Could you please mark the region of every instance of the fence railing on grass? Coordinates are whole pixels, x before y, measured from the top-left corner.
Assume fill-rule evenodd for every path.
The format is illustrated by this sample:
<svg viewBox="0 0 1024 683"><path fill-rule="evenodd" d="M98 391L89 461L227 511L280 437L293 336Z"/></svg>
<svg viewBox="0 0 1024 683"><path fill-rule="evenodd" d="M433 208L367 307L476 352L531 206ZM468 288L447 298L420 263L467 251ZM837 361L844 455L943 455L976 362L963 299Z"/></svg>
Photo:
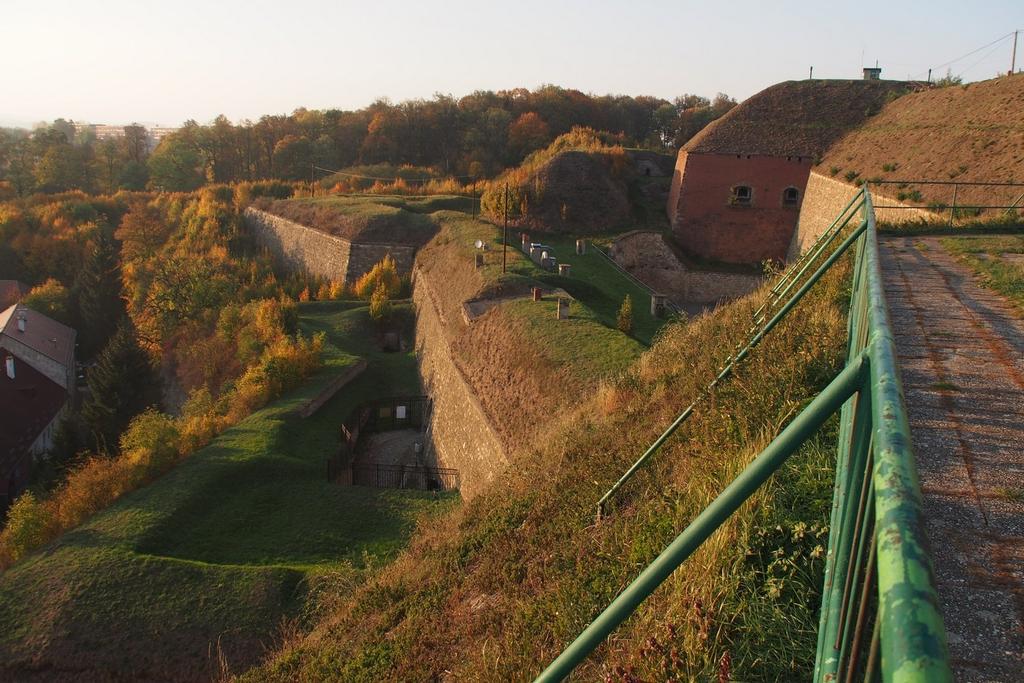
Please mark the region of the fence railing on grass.
<svg viewBox="0 0 1024 683"><path fill-rule="evenodd" d="M947 637L939 611L931 561L923 531L923 512L895 348L882 282L874 212L870 194L865 186L811 251L818 253L793 266L772 289L773 301L755 316L755 340L794 305L841 253L855 243L857 253L848 326L847 364L830 383L672 543L538 676L537 681L561 681L622 623L685 560L836 412L841 413L836 476L813 680L819 681L951 682ZM862 217L859 225L777 314L768 315L845 227L851 209ZM654 445L665 442L666 433Z"/></svg>

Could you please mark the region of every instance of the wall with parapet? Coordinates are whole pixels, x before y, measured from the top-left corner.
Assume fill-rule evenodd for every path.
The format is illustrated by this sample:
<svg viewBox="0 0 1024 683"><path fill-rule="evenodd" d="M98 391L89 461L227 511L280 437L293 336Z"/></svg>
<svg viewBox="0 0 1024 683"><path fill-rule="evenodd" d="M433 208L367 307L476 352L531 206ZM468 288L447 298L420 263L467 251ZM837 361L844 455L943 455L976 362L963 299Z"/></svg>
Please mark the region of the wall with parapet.
<svg viewBox="0 0 1024 683"><path fill-rule="evenodd" d="M718 271L695 270L687 267L679 259L660 233L652 231L635 231L621 236L613 242L609 250L611 257L625 270L652 289L666 296L679 307L686 308L688 304L711 304L740 297L754 291L762 281L761 277L749 274Z"/></svg>
<svg viewBox="0 0 1024 683"><path fill-rule="evenodd" d="M808 180L800 212L797 228L793 236L788 255L788 260L793 260L811 246L815 240L829 228L860 188L812 171ZM907 209L876 209L876 220L881 223L897 223L927 221L933 221L942 218L936 214L879 194L872 190L871 194L874 205L903 206Z"/></svg>
<svg viewBox="0 0 1024 683"><path fill-rule="evenodd" d="M370 269L386 255L390 253L400 272L409 272L413 265L416 247L409 245L352 242L251 207L245 210L244 217L258 244L271 252L280 265L293 270L302 270L332 280L342 279L346 282L353 282Z"/></svg>
<svg viewBox="0 0 1024 683"><path fill-rule="evenodd" d="M435 291L443 287L443 283L432 283L422 269L415 271L413 297L416 308L416 354L421 381L433 403L428 432L431 436L427 465L452 468L459 470L461 495L468 499L478 494L504 471L509 462L505 449L486 412L453 359L448 330L464 323L460 320L447 320L438 305Z"/></svg>

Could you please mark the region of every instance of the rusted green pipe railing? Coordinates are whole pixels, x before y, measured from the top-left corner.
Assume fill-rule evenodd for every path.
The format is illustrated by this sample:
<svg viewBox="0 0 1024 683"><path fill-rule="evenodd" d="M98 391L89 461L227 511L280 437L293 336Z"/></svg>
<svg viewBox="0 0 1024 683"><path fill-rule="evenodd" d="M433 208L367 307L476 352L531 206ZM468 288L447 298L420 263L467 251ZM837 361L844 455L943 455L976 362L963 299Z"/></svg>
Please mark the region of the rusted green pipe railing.
<svg viewBox="0 0 1024 683"><path fill-rule="evenodd" d="M833 380L744 470L577 638L537 679L537 683L561 681L623 621L686 559L762 485L862 384L866 363L859 359L846 366Z"/></svg>
<svg viewBox="0 0 1024 683"><path fill-rule="evenodd" d="M776 323L852 242L859 239L848 325L847 367L784 430L542 673L537 681L558 681L565 677L619 625L759 487L827 419L841 406L834 496L813 681L823 682L876 680L901 683L952 682L945 631L939 611L930 558L924 536L922 505L890 324L882 284L873 208L866 188L857 194L865 217L858 228L774 318ZM627 475L631 473L668 438L670 431L662 435ZM692 406L671 427L675 429L692 410ZM623 483L625 476L602 501Z"/></svg>
<svg viewBox="0 0 1024 683"><path fill-rule="evenodd" d="M717 385L731 375L736 365L744 360L751 352L789 313L831 267L859 237L866 228L867 222L862 222L806 281L800 288L748 342L734 356L730 356L719 373L692 402L627 470L620 478L597 502L597 518L602 518L605 514L606 504L616 493L663 445L694 412L697 406L710 395Z"/></svg>
<svg viewBox="0 0 1024 683"><path fill-rule="evenodd" d="M862 196L856 193L833 222L819 237L807 252L794 263L770 289L768 299L754 312L755 326L764 320L763 314L783 298L790 290L803 276L808 269L831 244L847 225L863 204Z"/></svg>

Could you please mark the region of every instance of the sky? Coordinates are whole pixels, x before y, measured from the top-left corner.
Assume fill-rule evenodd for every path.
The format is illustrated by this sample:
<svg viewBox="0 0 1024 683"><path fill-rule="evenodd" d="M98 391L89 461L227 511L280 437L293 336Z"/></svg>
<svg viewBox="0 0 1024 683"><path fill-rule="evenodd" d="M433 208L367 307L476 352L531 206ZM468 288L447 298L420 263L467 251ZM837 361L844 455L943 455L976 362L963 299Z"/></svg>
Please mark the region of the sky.
<svg viewBox="0 0 1024 683"><path fill-rule="evenodd" d="M384 96L395 102L442 93L460 97L471 92L553 84L597 94L653 95L669 99L688 92L709 96L721 91L741 100L774 83L807 77L810 66L819 78L859 78L861 66L881 65L884 79L925 78L930 67L945 76L947 64L1024 26L1024 3L1019 0L846 2L671 0L466 2L309 0L289 3L279 0L71 1L0 0L0 125L26 126L60 117L94 123L179 125L190 118L204 124L221 114L235 121L307 108L359 109ZM967 81L989 78L1010 68L1012 38L1005 38L953 63L949 68ZM1018 69L1024 64L1024 30L1018 46Z"/></svg>

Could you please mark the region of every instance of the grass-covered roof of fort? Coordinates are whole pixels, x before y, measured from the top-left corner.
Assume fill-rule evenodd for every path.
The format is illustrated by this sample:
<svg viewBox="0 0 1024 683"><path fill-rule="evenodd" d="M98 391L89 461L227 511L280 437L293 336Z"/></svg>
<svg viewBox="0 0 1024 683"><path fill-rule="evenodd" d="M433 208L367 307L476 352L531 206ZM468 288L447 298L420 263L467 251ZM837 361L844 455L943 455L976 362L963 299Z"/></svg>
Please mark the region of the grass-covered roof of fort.
<svg viewBox="0 0 1024 683"><path fill-rule="evenodd" d="M427 242L437 231L437 226L430 216L434 212L447 209L469 210L469 199L449 195L419 197L389 196L331 195L320 197L279 200L262 199L255 202L254 207L295 222L345 239L366 243L406 244L419 246Z"/></svg>
<svg viewBox="0 0 1024 683"><path fill-rule="evenodd" d="M879 111L886 103L907 92L911 84L896 81L843 80L805 80L781 82L755 94L706 127L683 147L683 151L695 153L819 157L835 140Z"/></svg>

